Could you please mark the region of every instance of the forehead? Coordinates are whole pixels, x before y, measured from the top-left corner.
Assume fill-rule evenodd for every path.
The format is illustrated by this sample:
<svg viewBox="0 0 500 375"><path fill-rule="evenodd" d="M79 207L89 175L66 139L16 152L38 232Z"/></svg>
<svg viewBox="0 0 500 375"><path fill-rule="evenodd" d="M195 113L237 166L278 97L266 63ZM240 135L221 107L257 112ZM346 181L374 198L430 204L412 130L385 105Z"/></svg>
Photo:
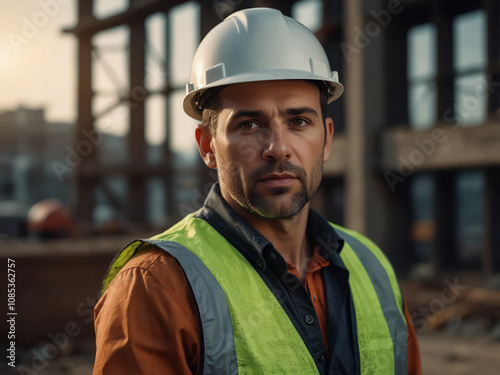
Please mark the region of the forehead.
<svg viewBox="0 0 500 375"><path fill-rule="evenodd" d="M301 80L277 80L275 81L268 81L241 83L230 85L219 92L219 98L222 109L256 109L263 110L275 108L301 106L307 105L316 108L320 108L320 95L318 87L314 84L310 82Z"/></svg>

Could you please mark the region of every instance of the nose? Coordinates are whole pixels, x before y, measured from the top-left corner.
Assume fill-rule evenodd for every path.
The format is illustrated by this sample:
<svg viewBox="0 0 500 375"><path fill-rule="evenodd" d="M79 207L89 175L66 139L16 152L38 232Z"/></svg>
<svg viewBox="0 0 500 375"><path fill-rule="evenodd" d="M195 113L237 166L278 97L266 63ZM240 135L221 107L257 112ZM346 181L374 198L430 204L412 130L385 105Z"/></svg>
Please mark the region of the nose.
<svg viewBox="0 0 500 375"><path fill-rule="evenodd" d="M288 135L286 130L282 126L274 128L269 128L267 132L265 133L263 143L264 141L263 157L265 160L272 161L278 161L289 160L292 155L292 149Z"/></svg>

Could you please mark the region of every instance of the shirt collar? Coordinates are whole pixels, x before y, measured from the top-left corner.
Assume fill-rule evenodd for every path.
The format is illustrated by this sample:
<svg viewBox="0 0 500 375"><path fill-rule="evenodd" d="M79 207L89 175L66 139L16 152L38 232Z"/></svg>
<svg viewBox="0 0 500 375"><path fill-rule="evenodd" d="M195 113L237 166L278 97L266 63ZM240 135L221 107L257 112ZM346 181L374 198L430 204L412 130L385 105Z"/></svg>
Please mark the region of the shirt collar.
<svg viewBox="0 0 500 375"><path fill-rule="evenodd" d="M259 232L234 210L229 205L223 198L220 191L220 187L217 181L212 187L206 199L203 207L196 216L204 219L222 235L245 256L251 260L258 266L265 270L266 262L264 256L265 251L273 249L272 243ZM339 255L343 247L344 241L335 231L329 223L315 211L310 210L306 232L308 237L318 248L321 254L325 259L335 263L343 265Z"/></svg>

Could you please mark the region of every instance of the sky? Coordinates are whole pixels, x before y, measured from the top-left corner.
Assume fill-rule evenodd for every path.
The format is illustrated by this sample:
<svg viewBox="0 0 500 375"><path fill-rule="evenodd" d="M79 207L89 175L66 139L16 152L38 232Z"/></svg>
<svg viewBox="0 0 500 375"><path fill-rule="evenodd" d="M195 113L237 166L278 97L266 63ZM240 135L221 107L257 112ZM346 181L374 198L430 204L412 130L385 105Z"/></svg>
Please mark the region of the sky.
<svg viewBox="0 0 500 375"><path fill-rule="evenodd" d="M61 31L76 24L76 0L0 0L0 111L15 109L20 106L31 108L45 108L47 121L73 123L76 118L76 85L77 63L76 54L77 40L75 36ZM126 135L129 126L127 109L123 104L104 116L98 115L119 99L109 93L127 92L128 70L127 55L128 31L126 26L97 34L93 41L96 46L113 46L111 50L102 51L94 61L93 88L102 94L95 97L93 104L94 116L98 117L96 124L97 129L121 136ZM172 97L170 118L173 126L171 138L175 150L192 150L196 147L192 135L185 130L194 127L195 122L182 112L182 103L185 83L189 81L190 65L199 41L197 22L199 10L194 3L175 7L171 15L173 55L171 81L178 89ZM458 18L455 24L457 40L455 61L458 69L485 65L485 14L476 12ZM167 78L163 65L166 58L163 46L165 42L165 19L158 14L148 18L146 26L148 35L146 88L150 90L160 90ZM413 28L409 35L409 78L428 76L430 80L435 74L433 43L435 31L429 23ZM431 83L415 85L410 91L410 124L418 129L428 128L434 123L435 90ZM152 144L160 144L165 140L166 104L162 95L153 95L146 102L146 140ZM321 2L317 0L306 0L296 3L293 16L314 31L319 28ZM98 19L126 10L129 0L94 0L94 13ZM464 113L458 118L466 125L480 123L485 114L484 103L479 109ZM458 104L477 83L478 77L472 76L458 83Z"/></svg>
<svg viewBox="0 0 500 375"><path fill-rule="evenodd" d="M0 106L0 111L14 110L20 106L31 108L45 108L46 121L75 123L76 117L77 38L71 34L63 33L63 29L77 25L76 0L0 0ZM172 82L181 89L174 94L172 104L173 142L176 149L183 150L194 147L194 141L186 135L186 127L194 126L194 121L182 112L182 103L185 83L189 80L189 72L192 58L199 40L196 20L199 16L198 7L191 5L176 7L172 17L174 60L172 64ZM94 116L99 114L118 99L109 93L127 89L127 51L115 48L109 52L102 52L99 58L94 61L93 87L104 94L95 98L93 104ZM166 59L162 47L165 40L165 20L160 16L154 16L148 20L147 29L149 35L146 85L148 89L159 89L164 83L165 76L162 64ZM146 101L146 138L149 143L160 144L165 139L165 101L159 94ZM95 126L103 131L122 136L128 132L128 117L126 109L122 106L99 118ZM319 27L319 17L320 1L300 1L294 16L313 30ZM92 42L100 46L127 46L128 33L125 26L98 35ZM94 13L99 19L122 11L128 6L128 0L94 0ZM106 65L113 68L112 79L106 71Z"/></svg>
<svg viewBox="0 0 500 375"><path fill-rule="evenodd" d="M45 107L47 111L47 118L52 121L72 121L75 117L75 69L76 65L75 52L75 38L71 35L61 33L62 27L73 25L75 21L75 5L73 1L31 1L0 0L0 75L0 110L7 110L14 109L21 105L29 107Z"/></svg>

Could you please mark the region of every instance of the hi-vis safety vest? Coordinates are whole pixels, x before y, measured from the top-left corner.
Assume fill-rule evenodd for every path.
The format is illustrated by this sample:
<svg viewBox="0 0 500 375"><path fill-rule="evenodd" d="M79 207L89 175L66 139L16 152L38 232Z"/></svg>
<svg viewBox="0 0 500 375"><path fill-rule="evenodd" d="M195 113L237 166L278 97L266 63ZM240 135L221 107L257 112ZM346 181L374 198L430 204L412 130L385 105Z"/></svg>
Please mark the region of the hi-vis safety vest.
<svg viewBox="0 0 500 375"><path fill-rule="evenodd" d="M191 214L165 232L148 240L136 240L125 247L116 257L109 269L103 284L103 293L126 262L145 244L155 245L170 254L179 262L185 273L194 295L199 310L204 348L203 374L271 374L302 375L319 373L314 360L292 322L276 298L246 258L206 221ZM357 233L331 224L346 242L340 254L349 273L349 283L355 309L361 374L407 374L407 325L402 308L403 304L401 292L392 267L380 249L369 240Z"/></svg>

